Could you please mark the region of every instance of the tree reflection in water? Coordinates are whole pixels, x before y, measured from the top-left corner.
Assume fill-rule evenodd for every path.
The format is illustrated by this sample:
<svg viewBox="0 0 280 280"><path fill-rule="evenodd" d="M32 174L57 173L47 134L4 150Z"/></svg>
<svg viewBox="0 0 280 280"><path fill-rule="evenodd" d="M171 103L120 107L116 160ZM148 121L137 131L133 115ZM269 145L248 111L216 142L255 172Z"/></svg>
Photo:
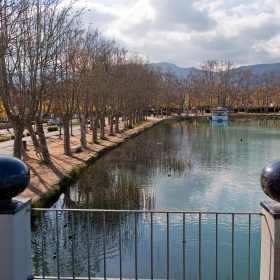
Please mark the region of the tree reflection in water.
<svg viewBox="0 0 280 280"><path fill-rule="evenodd" d="M160 176L181 176L192 167L190 156L178 146L171 132L171 128L175 126L179 129L183 124L175 122L157 126L126 142L119 147L105 155L86 170L79 182L67 190L53 207L59 208L78 209L128 209L132 210L143 209L154 209L156 190L152 179L156 174ZM70 270L73 263L75 268L75 275L82 277L88 276L88 253L90 262L90 277L103 277L104 256L103 247L103 236L106 241L106 263L108 267L108 277L116 277L119 272L119 232L121 232L123 258L127 259L134 255L135 230L137 226L137 239L142 244L150 232L150 216L143 214L106 214L104 227L104 218L102 214L81 212L77 213L63 212L58 212L58 230L56 224L55 212L46 212L43 216L43 224L42 228L43 236L45 267L45 275L57 275L57 259L59 255L60 269L60 276L70 276L74 273ZM34 225L32 241L34 255L33 262L35 275L42 275L40 254L41 250L41 221L37 220ZM145 248L147 256L149 259L149 249ZM72 260L72 248L74 253Z"/></svg>

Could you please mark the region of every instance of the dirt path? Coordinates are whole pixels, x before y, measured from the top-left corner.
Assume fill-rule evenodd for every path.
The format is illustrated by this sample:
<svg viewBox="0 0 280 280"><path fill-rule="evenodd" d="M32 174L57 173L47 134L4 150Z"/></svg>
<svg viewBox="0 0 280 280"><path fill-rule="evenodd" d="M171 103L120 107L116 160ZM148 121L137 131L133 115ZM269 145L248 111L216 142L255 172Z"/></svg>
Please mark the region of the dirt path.
<svg viewBox="0 0 280 280"><path fill-rule="evenodd" d="M32 200L37 199L42 194L58 183L61 179L77 165L82 163L89 159L93 155L103 149L114 145L136 133L162 120L161 118L148 117L148 121L134 128L114 136L108 136L109 125L106 129L107 140L103 140L98 144L91 143L92 135L91 131L87 134L88 148L79 153L75 153L71 156L64 155L63 140L56 137L47 138L48 145L53 163L52 165L48 165L42 164L42 159L37 149L33 146L27 146L28 150L24 152L22 160L27 164L30 170L30 183L27 189L23 193L18 196L18 198L32 198ZM71 146L80 145L80 135L71 136Z"/></svg>

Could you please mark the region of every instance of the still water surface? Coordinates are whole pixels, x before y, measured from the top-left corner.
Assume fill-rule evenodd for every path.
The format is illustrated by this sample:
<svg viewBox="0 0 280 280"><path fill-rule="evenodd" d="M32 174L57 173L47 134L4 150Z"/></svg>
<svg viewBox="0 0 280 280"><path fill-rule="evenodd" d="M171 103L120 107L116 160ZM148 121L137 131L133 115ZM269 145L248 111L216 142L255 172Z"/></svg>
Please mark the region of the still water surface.
<svg viewBox="0 0 280 280"><path fill-rule="evenodd" d="M261 212L260 202L269 200L261 189L259 181L260 172L266 164L279 158L280 144L280 119L272 117L259 119L234 119L226 123L216 123L203 120L168 120L157 125L125 143L103 157L90 167L81 181L62 195L52 208L87 208L144 209L194 211L239 212ZM86 226L85 215L75 215L72 229L69 213L59 213L59 248L61 271L61 276L71 276L71 253L72 245L76 253L74 259L76 276L87 276L87 253L83 248L86 243ZM215 279L215 215L202 215L202 279ZM235 279L248 279L248 217L239 216L235 217L235 243L234 267ZM166 214L157 214L153 216L154 223L153 232L154 236L153 255L154 259L153 278L166 278ZM182 279L182 215L170 214L170 278L175 279ZM138 278L151 278L150 257L150 215L140 215L138 219ZM186 270L187 279L198 279L198 215L186 216ZM219 217L219 279L231 279L231 216ZM103 277L103 257L102 244L103 232L100 219L92 215L90 219L91 277ZM123 278L134 277L134 217L127 215L122 219L122 230L123 242L122 246ZM51 256L57 251L56 242L56 225L53 212L44 215L43 231L44 237L45 274L50 275L57 275L56 261ZM106 255L107 277L119 277L118 240L118 220L112 216L106 226L106 236L107 242ZM251 279L259 279L260 243L260 217L252 217ZM120 185L125 188L136 188L141 191L141 197L127 199L128 193L122 189L118 202L124 197L126 201L121 206L96 197L93 190L99 188L107 191ZM33 228L33 266L35 275L42 275L40 256L41 250L40 224L38 220ZM68 239L75 231L75 239Z"/></svg>

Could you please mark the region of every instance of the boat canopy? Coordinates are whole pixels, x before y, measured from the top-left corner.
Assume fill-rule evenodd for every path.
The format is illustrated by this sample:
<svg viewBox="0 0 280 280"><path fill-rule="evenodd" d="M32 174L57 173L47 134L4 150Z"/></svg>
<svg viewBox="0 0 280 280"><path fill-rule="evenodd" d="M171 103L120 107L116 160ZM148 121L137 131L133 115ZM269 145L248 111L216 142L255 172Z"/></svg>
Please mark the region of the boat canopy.
<svg viewBox="0 0 280 280"><path fill-rule="evenodd" d="M212 120L228 120L228 109L226 108L219 107L212 110Z"/></svg>
<svg viewBox="0 0 280 280"><path fill-rule="evenodd" d="M212 112L216 111L217 112L228 112L228 109L226 108L219 107L217 108L212 109Z"/></svg>

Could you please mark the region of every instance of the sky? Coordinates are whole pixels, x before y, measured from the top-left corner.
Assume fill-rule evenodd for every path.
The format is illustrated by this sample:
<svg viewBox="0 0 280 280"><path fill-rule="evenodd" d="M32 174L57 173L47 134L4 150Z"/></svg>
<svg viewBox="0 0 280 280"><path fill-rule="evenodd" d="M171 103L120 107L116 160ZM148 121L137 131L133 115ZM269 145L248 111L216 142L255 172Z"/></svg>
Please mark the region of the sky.
<svg viewBox="0 0 280 280"><path fill-rule="evenodd" d="M98 29L104 37L116 40L119 45L129 50L135 50L147 57L151 63L167 62L172 63L180 67L197 67L207 60L227 60L233 62L236 66L272 63L280 63L280 0L274 0L152 0L82 0L77 3L86 8L83 17L84 22Z"/></svg>

